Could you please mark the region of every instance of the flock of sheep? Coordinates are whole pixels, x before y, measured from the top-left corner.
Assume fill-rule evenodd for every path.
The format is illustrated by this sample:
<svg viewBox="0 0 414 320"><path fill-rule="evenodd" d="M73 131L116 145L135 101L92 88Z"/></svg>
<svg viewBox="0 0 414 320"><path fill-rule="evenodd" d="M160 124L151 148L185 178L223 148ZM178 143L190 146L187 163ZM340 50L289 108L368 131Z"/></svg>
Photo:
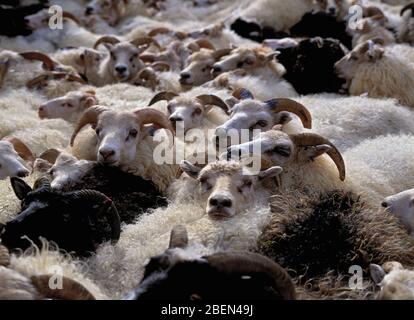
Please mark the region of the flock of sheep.
<svg viewBox="0 0 414 320"><path fill-rule="evenodd" d="M174 299L193 300L237 298L245 299L414 299L414 261L414 161L414 90L414 3L402 0L191 0L48 0L9 0L0 2L0 299ZM233 133L245 140L233 140Z"/></svg>

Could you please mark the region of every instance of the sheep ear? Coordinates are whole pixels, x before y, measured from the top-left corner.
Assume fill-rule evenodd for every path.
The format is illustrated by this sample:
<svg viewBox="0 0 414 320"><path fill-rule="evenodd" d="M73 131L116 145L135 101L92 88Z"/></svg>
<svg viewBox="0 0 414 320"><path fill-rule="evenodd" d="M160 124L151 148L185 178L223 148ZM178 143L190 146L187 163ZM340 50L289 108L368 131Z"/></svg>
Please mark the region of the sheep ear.
<svg viewBox="0 0 414 320"><path fill-rule="evenodd" d="M259 180L263 180L278 176L283 170L282 168L278 166L275 166L260 172L258 176L259 178Z"/></svg>
<svg viewBox="0 0 414 320"><path fill-rule="evenodd" d="M83 104L84 108L88 108L93 106L97 104L97 99L93 96L88 96L83 99Z"/></svg>
<svg viewBox="0 0 414 320"><path fill-rule="evenodd" d="M376 264L370 264L370 273L371 277L376 284L380 284L383 280L386 274L385 273L384 269L380 266Z"/></svg>
<svg viewBox="0 0 414 320"><path fill-rule="evenodd" d="M281 53L280 51L276 51L272 52L266 55L266 59L267 61L271 61Z"/></svg>
<svg viewBox="0 0 414 320"><path fill-rule="evenodd" d="M187 160L183 160L180 165L181 169L191 177L195 179L197 178L199 173L201 170L202 169L192 164L188 161Z"/></svg>
<svg viewBox="0 0 414 320"><path fill-rule="evenodd" d="M17 197L19 200L23 200L27 195L29 193L32 191L32 188L23 180L19 178L13 177L9 180L11 180L11 184L14 192Z"/></svg>

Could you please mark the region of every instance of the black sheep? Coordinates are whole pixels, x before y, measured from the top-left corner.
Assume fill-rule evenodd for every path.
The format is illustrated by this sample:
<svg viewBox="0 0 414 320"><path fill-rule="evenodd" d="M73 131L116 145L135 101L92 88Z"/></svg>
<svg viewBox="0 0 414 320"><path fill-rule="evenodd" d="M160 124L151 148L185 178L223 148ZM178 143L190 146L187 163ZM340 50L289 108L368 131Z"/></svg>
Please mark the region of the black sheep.
<svg viewBox="0 0 414 320"><path fill-rule="evenodd" d="M144 277L138 288L129 294L125 299L142 301L149 300L179 300L183 301L194 300L244 300L248 299L261 300L292 300L296 298L295 287L288 273L276 263L265 257L251 252L218 252L214 254L198 258L184 259L185 252L192 249L187 247L188 239L186 228L182 226L177 226L172 230L169 248L162 254L151 259L145 268Z"/></svg>
<svg viewBox="0 0 414 320"><path fill-rule="evenodd" d="M68 191L72 191L86 189L90 189L98 191L108 196L114 203L118 209L121 221L128 224L133 222L141 214L152 208L162 207L167 205L167 200L158 190L156 186L152 181L146 180L141 177L124 172L118 168L114 167L106 166L99 164L94 164L79 181L74 182L66 186L63 190Z"/></svg>
<svg viewBox="0 0 414 320"><path fill-rule="evenodd" d="M11 37L20 36L26 36L30 35L33 31L27 26L27 22L24 17L34 14L43 9L47 8L47 1L41 1L37 4L34 4L26 6L19 6L18 1L3 1L2 4L8 4L12 7L6 6L0 6L0 35Z"/></svg>
<svg viewBox="0 0 414 320"><path fill-rule="evenodd" d="M92 190L83 190L71 192L64 192L53 190L50 186L49 181L45 178L37 179L33 189L22 180L18 178L11 178L11 184L16 195L21 201L21 210L14 219L8 222L0 228L1 243L10 249L27 249L31 243L25 236L39 246L43 244L40 237L57 244L59 248L69 252L74 252L79 255L87 255L91 252L94 252L99 244L110 240L117 242L120 236L120 222L117 210L112 201L102 193Z"/></svg>
<svg viewBox="0 0 414 320"><path fill-rule="evenodd" d="M309 39L300 41L298 45L293 47L278 49L281 53L276 59L285 67L286 71L284 78L293 85L296 91L300 94L308 94L325 92L332 93L337 93L342 91L345 81L336 74L334 67L335 63L345 56L346 50L339 40L331 39L324 39L318 37Z"/></svg>
<svg viewBox="0 0 414 320"><path fill-rule="evenodd" d="M291 37L312 37L331 38L339 40L342 43L349 49L352 49L352 37L347 31L347 21L338 21L337 18L324 12L318 12L314 13L310 12L305 14L300 21L296 24L290 29L290 33Z"/></svg>

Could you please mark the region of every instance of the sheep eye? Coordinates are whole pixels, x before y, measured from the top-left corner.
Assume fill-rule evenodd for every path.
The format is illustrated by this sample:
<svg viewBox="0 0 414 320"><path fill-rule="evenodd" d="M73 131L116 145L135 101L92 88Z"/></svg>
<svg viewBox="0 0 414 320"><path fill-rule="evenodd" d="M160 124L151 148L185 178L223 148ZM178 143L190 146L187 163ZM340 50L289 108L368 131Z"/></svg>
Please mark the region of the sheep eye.
<svg viewBox="0 0 414 320"><path fill-rule="evenodd" d="M200 178L200 182L204 189L206 190L210 190L212 187L213 186L209 183L208 182L206 178L202 178L201 180Z"/></svg>
<svg viewBox="0 0 414 320"><path fill-rule="evenodd" d="M202 111L200 108L198 108L193 112L193 115L197 116L195 115L199 115L203 112Z"/></svg>
<svg viewBox="0 0 414 320"><path fill-rule="evenodd" d="M95 131L98 136L99 136L100 132L101 134L101 129L100 128L96 128Z"/></svg>
<svg viewBox="0 0 414 320"><path fill-rule="evenodd" d="M53 176L55 173L55 169L50 169L48 173Z"/></svg>
<svg viewBox="0 0 414 320"><path fill-rule="evenodd" d="M68 103L66 103L66 106L70 108L74 107L73 106L72 104Z"/></svg>
<svg viewBox="0 0 414 320"><path fill-rule="evenodd" d="M116 60L116 56L112 53L111 54L111 58L114 60Z"/></svg>
<svg viewBox="0 0 414 320"><path fill-rule="evenodd" d="M133 138L137 137L138 131L135 129L131 129L129 132L129 136L133 137Z"/></svg>
<svg viewBox="0 0 414 320"><path fill-rule="evenodd" d="M257 122L257 125L261 127L266 127L268 124L268 122L264 120L261 120Z"/></svg>
<svg viewBox="0 0 414 320"><path fill-rule="evenodd" d="M277 146L271 151L274 153L280 154L281 156L285 157L289 157L291 153L291 151L289 147Z"/></svg>
<svg viewBox="0 0 414 320"><path fill-rule="evenodd" d="M207 68L205 67L206 68L202 68L202 72L206 72Z"/></svg>
<svg viewBox="0 0 414 320"><path fill-rule="evenodd" d="M237 63L237 68L241 68L243 66L243 62L242 61Z"/></svg>
<svg viewBox="0 0 414 320"><path fill-rule="evenodd" d="M100 60L100 58L98 57L94 59L96 60L94 61L99 62Z"/></svg>

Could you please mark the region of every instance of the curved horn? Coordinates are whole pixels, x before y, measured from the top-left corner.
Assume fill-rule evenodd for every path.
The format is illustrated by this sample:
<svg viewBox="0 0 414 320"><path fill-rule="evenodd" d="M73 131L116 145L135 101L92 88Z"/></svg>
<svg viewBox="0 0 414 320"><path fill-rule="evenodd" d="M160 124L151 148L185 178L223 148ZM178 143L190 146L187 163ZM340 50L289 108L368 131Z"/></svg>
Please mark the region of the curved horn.
<svg viewBox="0 0 414 320"><path fill-rule="evenodd" d="M188 235L186 227L182 225L176 225L172 230L170 236L169 249L176 248L185 248L188 244Z"/></svg>
<svg viewBox="0 0 414 320"><path fill-rule="evenodd" d="M135 116L136 116L137 120L141 127L146 124L152 123L157 126L157 127L166 129L170 131L174 134L174 129L166 115L159 111L148 107L137 110L137 111L134 112Z"/></svg>
<svg viewBox="0 0 414 320"><path fill-rule="evenodd" d="M157 27L159 28L152 29L149 33L148 31L148 36L150 37L154 37L159 34L166 34L170 32L172 32L172 30L168 28L164 27Z"/></svg>
<svg viewBox="0 0 414 320"><path fill-rule="evenodd" d="M55 275L40 275L36 276L32 276L31 279L32 283L36 288L42 297L46 298L62 300L95 300L95 298L83 285L76 281L66 277L62 277L62 288L52 289L50 285L50 280L55 278Z"/></svg>
<svg viewBox="0 0 414 320"><path fill-rule="evenodd" d="M299 103L293 100L284 98L279 98L277 99L273 99L265 102L266 105L275 113L286 111L296 114L301 120L304 127L310 129L312 128L312 117L309 111L306 107Z"/></svg>
<svg viewBox="0 0 414 320"><path fill-rule="evenodd" d="M171 67L168 63L164 62L155 62L150 65L154 70L162 72L169 71L170 71Z"/></svg>
<svg viewBox="0 0 414 320"><path fill-rule="evenodd" d="M178 94L172 92L166 91L164 91L157 94L153 97L148 105L149 106L150 106L160 101L167 100L165 101L169 101L178 96Z"/></svg>
<svg viewBox="0 0 414 320"><path fill-rule="evenodd" d="M40 52L34 51L30 51L32 52L26 52L18 54L24 58L24 59L29 60L35 60L43 62L44 66L45 64L46 69L51 71L55 69L56 64L49 56Z"/></svg>
<svg viewBox="0 0 414 320"><path fill-rule="evenodd" d="M120 40L113 36L103 36L97 40L93 46L93 49L97 49L100 44L105 43L116 44L120 42Z"/></svg>
<svg viewBox="0 0 414 320"><path fill-rule="evenodd" d="M194 42L201 48L204 48L209 49L214 51L215 50L216 50L214 46L209 40L205 39L199 39Z"/></svg>
<svg viewBox="0 0 414 320"><path fill-rule="evenodd" d="M209 94L211 95L200 95L195 98L199 100L205 105L214 105L219 107L224 111L227 113L229 113L230 108L228 106L223 100L215 95L213 95Z"/></svg>
<svg viewBox="0 0 414 320"><path fill-rule="evenodd" d="M30 89L32 89L43 82L51 80L59 80L63 79L72 82L78 82L82 84L86 84L85 80L83 79L78 75L72 73L62 72L49 72L36 77L30 80L26 83L26 86Z"/></svg>
<svg viewBox="0 0 414 320"><path fill-rule="evenodd" d="M363 9L364 13L364 17L373 17L382 16L383 18L385 17L383 11L379 8L375 6L368 6Z"/></svg>
<svg viewBox="0 0 414 320"><path fill-rule="evenodd" d="M157 57L153 54L141 54L139 57L142 61L146 62L151 63L155 62L157 59Z"/></svg>
<svg viewBox="0 0 414 320"><path fill-rule="evenodd" d="M70 146L73 146L76 137L82 128L88 124L90 124L94 126L96 126L98 120L98 116L109 109L101 106L93 106L85 111L82 116L78 122L76 127L71 137L70 142Z"/></svg>
<svg viewBox="0 0 414 320"><path fill-rule="evenodd" d="M185 32L181 31L176 31L174 34L179 40L183 40L187 38L188 36L189 35Z"/></svg>
<svg viewBox="0 0 414 320"><path fill-rule="evenodd" d="M217 60L224 56L229 54L232 50L231 48L227 48L225 49L221 49L217 50L212 54L214 58L215 59Z"/></svg>
<svg viewBox="0 0 414 320"><path fill-rule="evenodd" d="M140 37L135 39L129 42L132 43L130 44L137 46L148 45L153 44L158 48L160 49L161 47L158 43L157 41L150 37Z"/></svg>
<svg viewBox="0 0 414 320"><path fill-rule="evenodd" d="M339 172L340 181L344 181L346 175L345 164L342 156L338 149L327 139L321 136L314 133L303 133L301 134L296 134L290 136L293 142L299 147L303 147L320 145L325 144L330 146L332 148L327 153L334 162Z"/></svg>
<svg viewBox="0 0 414 320"><path fill-rule="evenodd" d="M248 90L244 88L240 88L233 91L232 96L239 100L254 99L254 97L252 93Z"/></svg>
<svg viewBox="0 0 414 320"><path fill-rule="evenodd" d="M61 153L62 152L58 150L53 148L51 149L49 149L41 153L38 157L39 158L47 161L52 164L54 164L55 163L57 158Z"/></svg>
<svg viewBox="0 0 414 320"><path fill-rule="evenodd" d="M46 177L42 177L38 179L37 179L34 184L34 190L42 188L50 189L51 187L50 182Z"/></svg>
<svg viewBox="0 0 414 320"><path fill-rule="evenodd" d="M97 201L101 205L104 210L103 211L110 225L111 229L111 239L114 244L119 240L121 231L120 224L121 226L120 217L118 211L113 201L104 194L96 190L92 190L84 189L85 190L75 191L73 195L78 199L87 200Z"/></svg>
<svg viewBox="0 0 414 320"><path fill-rule="evenodd" d="M79 19L75 17L72 13L65 11L62 12L62 17L73 21L78 25L81 25L81 23Z"/></svg>
<svg viewBox="0 0 414 320"><path fill-rule="evenodd" d="M8 249L4 246L0 245L0 266L7 267L10 263L10 254Z"/></svg>
<svg viewBox="0 0 414 320"><path fill-rule="evenodd" d="M15 137L9 136L5 136L2 140L10 142L13 146L14 149L19 155L22 159L31 163L35 162L35 157L31 150L28 147L28 146L19 139Z"/></svg>
<svg viewBox="0 0 414 320"><path fill-rule="evenodd" d="M412 10L412 15L414 12L414 3L411 3L407 5L402 8L400 12L400 16L402 16L405 12L406 11L410 9Z"/></svg>

